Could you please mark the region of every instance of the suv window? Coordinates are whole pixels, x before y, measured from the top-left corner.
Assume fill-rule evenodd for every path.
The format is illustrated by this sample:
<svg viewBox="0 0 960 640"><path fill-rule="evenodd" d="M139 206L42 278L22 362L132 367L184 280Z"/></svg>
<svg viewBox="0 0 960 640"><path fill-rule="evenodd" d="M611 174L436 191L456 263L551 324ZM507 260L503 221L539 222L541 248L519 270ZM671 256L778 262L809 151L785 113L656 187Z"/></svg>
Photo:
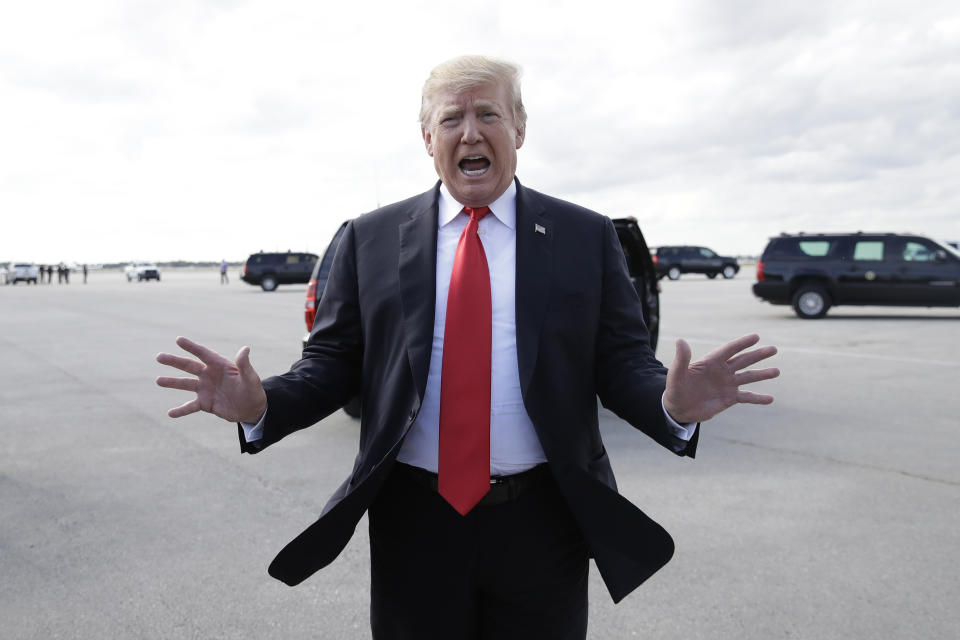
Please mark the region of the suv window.
<svg viewBox="0 0 960 640"><path fill-rule="evenodd" d="M705 248L696 248L700 255L697 257L713 258L717 256L712 250Z"/></svg>
<svg viewBox="0 0 960 640"><path fill-rule="evenodd" d="M622 247L627 264L630 277L643 277L645 274L645 265L640 256L635 256L632 252L633 248L628 244L622 244Z"/></svg>
<svg viewBox="0 0 960 640"><path fill-rule="evenodd" d="M274 265L282 263L283 259L283 256L279 254L254 254L252 258L253 264L264 265Z"/></svg>
<svg viewBox="0 0 960 640"><path fill-rule="evenodd" d="M313 279L321 280L325 283L335 255L336 249L338 247L343 234L346 228L347 223L343 223L335 234L333 239L324 254L321 262L318 266Z"/></svg>
<svg viewBox="0 0 960 640"><path fill-rule="evenodd" d="M852 257L854 261L882 261L884 258L884 242L881 240L860 240L855 243Z"/></svg>
<svg viewBox="0 0 960 640"><path fill-rule="evenodd" d="M797 247L802 254L811 257L822 257L827 255L831 247L831 243L827 241L811 241L801 241L797 243Z"/></svg>
<svg viewBox="0 0 960 640"><path fill-rule="evenodd" d="M835 249L838 242L834 239L819 239L779 238L772 241L768 249L765 259L792 259L821 258L831 254Z"/></svg>
<svg viewBox="0 0 960 640"><path fill-rule="evenodd" d="M936 258L936 252L934 248L923 243L911 240L907 240L902 253L902 258L904 261L917 262L933 262Z"/></svg>

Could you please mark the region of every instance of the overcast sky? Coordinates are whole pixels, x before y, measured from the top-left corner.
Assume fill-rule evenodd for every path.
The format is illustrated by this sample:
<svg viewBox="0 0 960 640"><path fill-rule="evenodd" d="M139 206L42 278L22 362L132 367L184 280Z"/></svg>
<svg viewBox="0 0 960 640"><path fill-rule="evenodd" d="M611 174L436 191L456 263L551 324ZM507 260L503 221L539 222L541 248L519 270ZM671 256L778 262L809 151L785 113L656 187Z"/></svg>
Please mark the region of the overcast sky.
<svg viewBox="0 0 960 640"><path fill-rule="evenodd" d="M462 53L483 53L512 59L524 68L523 94L529 117L526 141L519 153L518 177L526 185L615 217L636 215L649 244L700 243L726 254L757 254L777 232L849 230L911 231L942 239L960 239L960 3L955 0L787 0L690 0L615 2L330 2L268 0L34 0L2 3L0 19L0 260L103 262L134 260L241 260L254 250L323 249L342 220L429 189L437 178L422 145L417 118L421 85L434 64Z"/></svg>

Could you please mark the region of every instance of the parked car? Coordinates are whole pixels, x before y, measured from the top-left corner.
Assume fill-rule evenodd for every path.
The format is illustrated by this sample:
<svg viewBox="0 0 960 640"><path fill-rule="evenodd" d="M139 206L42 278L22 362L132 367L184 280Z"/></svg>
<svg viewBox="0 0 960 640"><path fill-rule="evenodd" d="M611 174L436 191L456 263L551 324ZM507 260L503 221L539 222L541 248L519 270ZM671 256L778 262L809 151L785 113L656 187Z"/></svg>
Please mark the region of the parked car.
<svg viewBox="0 0 960 640"><path fill-rule="evenodd" d="M709 248L698 246L662 246L657 248L653 259L659 279L665 276L672 280L678 280L683 273L701 273L712 279L719 274L728 279L733 278L739 270L737 258L719 255Z"/></svg>
<svg viewBox="0 0 960 640"><path fill-rule="evenodd" d="M155 280L159 282L161 278L160 271L154 263L139 262L128 265L124 268L124 274L128 282L135 280L140 281L144 281Z"/></svg>
<svg viewBox="0 0 960 640"><path fill-rule="evenodd" d="M940 306L960 306L960 253L944 244L919 235L907 234L858 232L843 234L784 234L770 239L757 265L757 281L752 288L756 296L773 304L791 304L799 318L810 319L823 317L831 306L846 305Z"/></svg>
<svg viewBox="0 0 960 640"><path fill-rule="evenodd" d="M659 332L659 289L658 280L649 249L635 218L629 217L613 220L626 260L631 280L641 300L643 317L649 333L652 349L656 350ZM322 259L317 262L307 287L304 314L306 332L302 340L302 346L305 347L314 323L317 307L325 289L335 254L347 225L345 221L338 229L323 255ZM351 417L359 417L361 412L360 399L356 396L343 409Z"/></svg>
<svg viewBox="0 0 960 640"><path fill-rule="evenodd" d="M7 271L6 278L8 283L15 284L22 281L28 283L38 284L39 268L33 263L21 262L19 263L11 263Z"/></svg>
<svg viewBox="0 0 960 640"><path fill-rule="evenodd" d="M318 256L312 253L296 252L270 253L261 252L250 255L241 270L241 279L251 285L259 285L265 291L272 291L282 284L297 284L308 283L310 279L318 260Z"/></svg>
<svg viewBox="0 0 960 640"><path fill-rule="evenodd" d="M4 285L8 284L8 270L6 265L0 264L0 285Z"/></svg>

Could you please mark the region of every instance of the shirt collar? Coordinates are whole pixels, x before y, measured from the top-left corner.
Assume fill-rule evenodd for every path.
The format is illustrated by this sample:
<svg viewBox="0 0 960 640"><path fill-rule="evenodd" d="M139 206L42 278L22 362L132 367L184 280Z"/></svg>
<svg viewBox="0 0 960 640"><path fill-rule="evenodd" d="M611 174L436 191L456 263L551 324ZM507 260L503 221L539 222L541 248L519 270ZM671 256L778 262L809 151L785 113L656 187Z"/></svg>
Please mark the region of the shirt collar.
<svg viewBox="0 0 960 640"><path fill-rule="evenodd" d="M508 187L500 197L488 205L492 214L502 223L510 229L514 229L516 222L516 182L512 180ZM451 222L462 210L464 206L453 198L446 186L442 182L439 190L438 215L439 227L443 227Z"/></svg>

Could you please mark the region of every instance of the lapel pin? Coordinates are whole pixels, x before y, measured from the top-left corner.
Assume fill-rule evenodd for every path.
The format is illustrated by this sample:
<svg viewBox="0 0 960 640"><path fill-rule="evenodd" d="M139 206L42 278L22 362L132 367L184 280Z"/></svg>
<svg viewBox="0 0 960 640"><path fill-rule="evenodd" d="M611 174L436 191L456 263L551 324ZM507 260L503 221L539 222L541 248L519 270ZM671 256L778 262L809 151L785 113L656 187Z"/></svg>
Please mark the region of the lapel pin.
<svg viewBox="0 0 960 640"><path fill-rule="evenodd" d="M546 231L545 227L539 224L535 224L535 232L538 233L545 235Z"/></svg>

